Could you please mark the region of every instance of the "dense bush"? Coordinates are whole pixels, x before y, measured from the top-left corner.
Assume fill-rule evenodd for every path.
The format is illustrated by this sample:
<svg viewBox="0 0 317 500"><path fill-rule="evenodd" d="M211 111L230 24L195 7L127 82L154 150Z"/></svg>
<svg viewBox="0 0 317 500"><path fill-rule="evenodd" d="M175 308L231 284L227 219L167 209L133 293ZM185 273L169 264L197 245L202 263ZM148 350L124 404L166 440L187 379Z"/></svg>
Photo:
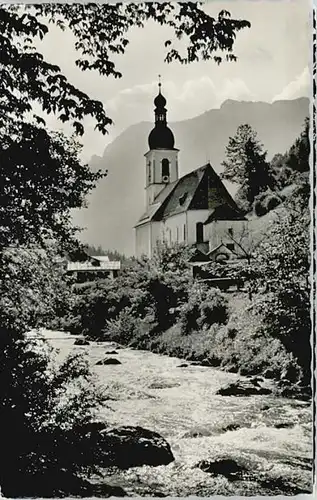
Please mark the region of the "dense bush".
<svg viewBox="0 0 317 500"><path fill-rule="evenodd" d="M228 318L228 302L224 295L220 293L217 289L212 288L210 289L204 284L197 282L191 289L189 294L188 301L183 304L180 309L180 319L182 331L185 335L192 331L200 329L205 329L216 323L218 324L225 323Z"/></svg>
<svg viewBox="0 0 317 500"><path fill-rule="evenodd" d="M171 259L171 254L162 246L153 260L147 261L135 262L131 265L126 267L118 278L114 280L110 279L101 280L74 286L74 303L72 311L72 316L68 317L69 329L78 331L95 338L102 336L109 322L121 318L119 322L115 323L120 329L121 319L127 317L144 319L151 316L158 329L164 330L169 327L174 318L176 309L187 300L191 281L190 271L185 265L184 248L180 246L172 247L171 251L175 259Z"/></svg>
<svg viewBox="0 0 317 500"><path fill-rule="evenodd" d="M282 201L280 197L276 195L272 194L266 197L265 201L267 212L271 211L272 210L278 206L281 202Z"/></svg>

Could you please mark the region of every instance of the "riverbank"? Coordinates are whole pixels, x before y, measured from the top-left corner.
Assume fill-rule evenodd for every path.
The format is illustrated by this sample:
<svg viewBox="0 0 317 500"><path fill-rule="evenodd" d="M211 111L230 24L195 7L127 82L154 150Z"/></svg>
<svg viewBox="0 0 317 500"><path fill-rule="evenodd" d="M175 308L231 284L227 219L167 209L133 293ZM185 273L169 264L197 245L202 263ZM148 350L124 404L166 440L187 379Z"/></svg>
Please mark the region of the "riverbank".
<svg viewBox="0 0 317 500"><path fill-rule="evenodd" d="M92 342L86 346L74 346L74 339L70 336L50 340L63 356L74 349L86 353L99 380L109 395L110 399L99 418L105 421L111 426L130 425L143 427L159 433L167 440L176 460L167 466L152 467L148 466L137 467L124 471L116 470L104 471L104 481L115 486L120 486L130 495L175 496L199 495L208 496L217 494L232 495L260 495L308 493L311 489L312 447L312 417L310 403L278 397L273 395L242 397L216 395L219 388L242 377L210 367L194 366L180 367L184 360L116 345L111 342ZM233 480L224 475L207 472L196 466L203 461L215 461L228 458L244 467L245 472ZM112 357L121 362L117 365L96 365L106 352L113 349L118 353Z"/></svg>

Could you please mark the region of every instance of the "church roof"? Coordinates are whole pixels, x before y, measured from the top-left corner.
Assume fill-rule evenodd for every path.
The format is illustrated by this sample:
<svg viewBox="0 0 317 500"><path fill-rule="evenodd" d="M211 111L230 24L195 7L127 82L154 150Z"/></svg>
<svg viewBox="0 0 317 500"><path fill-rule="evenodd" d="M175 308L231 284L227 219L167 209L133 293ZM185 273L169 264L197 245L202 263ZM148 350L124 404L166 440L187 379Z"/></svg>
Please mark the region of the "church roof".
<svg viewBox="0 0 317 500"><path fill-rule="evenodd" d="M224 204L218 206L214 208L204 223L205 225L210 223L214 221L224 220L228 220L232 221L237 220L242 220L246 221L247 220L239 209L235 207L229 206L228 204Z"/></svg>
<svg viewBox="0 0 317 500"><path fill-rule="evenodd" d="M159 221L188 210L209 210L212 214L216 208L220 206L226 206L232 209L231 211L241 216L240 212L236 204L209 162L208 163L182 177L178 180L167 185L156 197L153 203L138 221L137 226L150 221Z"/></svg>

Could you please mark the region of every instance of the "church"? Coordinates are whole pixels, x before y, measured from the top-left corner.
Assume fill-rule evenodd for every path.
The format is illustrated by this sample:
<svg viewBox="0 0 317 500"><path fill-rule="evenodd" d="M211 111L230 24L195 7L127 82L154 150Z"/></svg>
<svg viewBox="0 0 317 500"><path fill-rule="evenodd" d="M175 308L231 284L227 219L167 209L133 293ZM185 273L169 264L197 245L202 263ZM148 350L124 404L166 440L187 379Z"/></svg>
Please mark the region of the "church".
<svg viewBox="0 0 317 500"><path fill-rule="evenodd" d="M247 221L209 162L208 163L179 178L178 150L175 146L175 140L172 130L168 127L166 101L161 92L161 83L159 83L159 92L154 101L155 124L148 138L149 151L145 154L145 210L135 226L135 249L137 258L144 256L151 258L158 244L164 242L168 244L180 243L196 247L198 252L205 255L208 260L217 255L218 250L227 256L231 253L239 252L239 247L234 243L247 228ZM222 251L225 246L226 252Z"/></svg>

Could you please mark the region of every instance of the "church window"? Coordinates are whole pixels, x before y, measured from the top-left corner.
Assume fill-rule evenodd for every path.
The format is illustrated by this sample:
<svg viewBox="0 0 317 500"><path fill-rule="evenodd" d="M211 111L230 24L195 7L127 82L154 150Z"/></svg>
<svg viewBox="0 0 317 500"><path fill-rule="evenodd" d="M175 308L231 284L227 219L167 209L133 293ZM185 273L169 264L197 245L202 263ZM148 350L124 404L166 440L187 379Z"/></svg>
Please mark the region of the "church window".
<svg viewBox="0 0 317 500"><path fill-rule="evenodd" d="M203 223L199 222L196 225L196 242L198 243L202 243L203 241Z"/></svg>
<svg viewBox="0 0 317 500"><path fill-rule="evenodd" d="M231 236L232 238L233 234L233 229L231 226L229 229L228 227L228 232L229 236Z"/></svg>
<svg viewBox="0 0 317 500"><path fill-rule="evenodd" d="M169 177L170 173L170 166L169 168L170 163L168 159L164 158L162 161L162 178L167 177Z"/></svg>
<svg viewBox="0 0 317 500"><path fill-rule="evenodd" d="M148 162L148 182L151 183L151 162Z"/></svg>
<svg viewBox="0 0 317 500"><path fill-rule="evenodd" d="M186 240L186 224L184 224L183 229L183 238L185 242Z"/></svg>
<svg viewBox="0 0 317 500"><path fill-rule="evenodd" d="M177 226L176 231L176 240L178 244L179 241L179 229Z"/></svg>
<svg viewBox="0 0 317 500"><path fill-rule="evenodd" d="M233 251L235 247L233 243L229 243L226 245L229 250L232 251Z"/></svg>

